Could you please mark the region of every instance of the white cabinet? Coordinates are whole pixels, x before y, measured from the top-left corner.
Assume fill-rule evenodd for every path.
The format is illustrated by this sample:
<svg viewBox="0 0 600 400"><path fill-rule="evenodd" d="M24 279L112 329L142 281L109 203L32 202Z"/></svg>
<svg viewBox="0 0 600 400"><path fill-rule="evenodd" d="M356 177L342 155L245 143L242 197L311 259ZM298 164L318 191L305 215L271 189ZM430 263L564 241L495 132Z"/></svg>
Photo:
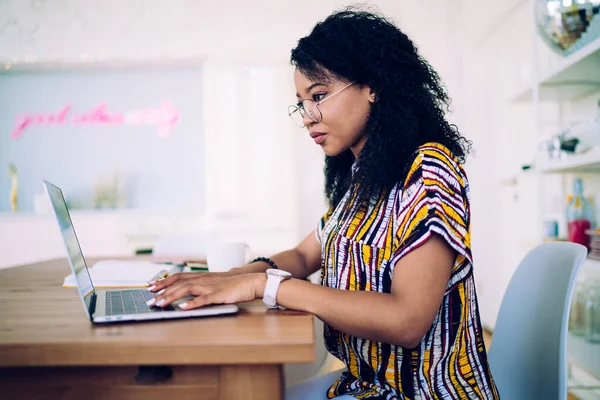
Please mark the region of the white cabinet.
<svg viewBox="0 0 600 400"><path fill-rule="evenodd" d="M257 218L228 220L208 221L198 214L172 214L130 210L125 211L74 211L71 215L74 227L83 252L86 257L107 257L123 255L133 255L137 249L151 249L160 236L171 234L182 234L208 230L227 240L246 241L250 246L254 255L270 255L296 245L296 233L292 224L286 224L281 221ZM63 258L65 254L57 224L53 217L28 214L0 214L0 268L56 258Z"/></svg>
<svg viewBox="0 0 600 400"><path fill-rule="evenodd" d="M122 215L106 216L108 215L94 215L76 214L72 217L74 226L82 250L85 255L101 256L105 256L125 254L135 253L126 247L127 242L125 237L119 228L123 217Z"/></svg>
<svg viewBox="0 0 600 400"><path fill-rule="evenodd" d="M56 221L51 216L23 215L5 215L0 215L0 268L29 263L38 261L64 257L65 253ZM83 251L86 256L102 256L128 254L134 253L128 250L124 238L119 229L120 214L75 212L72 217L75 228Z"/></svg>
<svg viewBox="0 0 600 400"><path fill-rule="evenodd" d="M10 218L0 222L0 267L10 266L25 263L31 260L39 259L45 256L44 252L38 244L38 235L37 228L38 224L35 218Z"/></svg>

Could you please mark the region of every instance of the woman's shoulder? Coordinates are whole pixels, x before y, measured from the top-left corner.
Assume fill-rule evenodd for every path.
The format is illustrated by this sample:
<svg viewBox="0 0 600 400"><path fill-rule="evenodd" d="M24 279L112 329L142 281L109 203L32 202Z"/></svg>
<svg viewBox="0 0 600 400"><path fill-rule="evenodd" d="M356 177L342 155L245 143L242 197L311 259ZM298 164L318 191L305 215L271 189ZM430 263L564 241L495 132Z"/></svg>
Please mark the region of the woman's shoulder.
<svg viewBox="0 0 600 400"><path fill-rule="evenodd" d="M456 157L449 148L442 144L437 142L428 142L418 147L417 152L418 154L416 158L419 158L421 162L426 161L441 161L449 164L454 169L462 169L462 166Z"/></svg>
<svg viewBox="0 0 600 400"><path fill-rule="evenodd" d="M425 175L432 176L434 175L457 180L462 187L466 182L466 174L461 163L448 147L438 142L429 142L419 146L416 152L411 166L405 178L404 183L405 188L416 182Z"/></svg>

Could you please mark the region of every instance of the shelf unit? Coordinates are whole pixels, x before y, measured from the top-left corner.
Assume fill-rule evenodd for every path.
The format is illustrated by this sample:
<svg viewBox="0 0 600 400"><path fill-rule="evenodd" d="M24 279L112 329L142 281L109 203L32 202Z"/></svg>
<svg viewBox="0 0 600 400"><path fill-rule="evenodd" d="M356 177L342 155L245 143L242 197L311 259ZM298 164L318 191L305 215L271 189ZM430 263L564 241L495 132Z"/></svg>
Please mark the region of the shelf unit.
<svg viewBox="0 0 600 400"><path fill-rule="evenodd" d="M569 332L567 339L567 347L569 351L568 359L570 364L569 368L571 377L569 384L569 391L583 399L597 399L600 394L600 376L597 371L600 371L600 345L596 343L589 343L582 337L576 336ZM574 387L584 388L584 390L578 390Z"/></svg>
<svg viewBox="0 0 600 400"><path fill-rule="evenodd" d="M600 281L600 260L591 258L585 258L584 262L580 271L580 280L589 280ZM600 370L598 372L600 375Z"/></svg>
<svg viewBox="0 0 600 400"><path fill-rule="evenodd" d="M567 101L585 97L600 91L600 37L599 37L582 48L578 51L566 57L559 62L551 70L539 77L538 83L539 95L539 101ZM530 85L518 91L511 99L514 102L531 102L534 98L535 85Z"/></svg>
<svg viewBox="0 0 600 400"><path fill-rule="evenodd" d="M598 273L600 274L600 259L590 258L586 258L584 261L582 268L587 271Z"/></svg>
<svg viewBox="0 0 600 400"><path fill-rule="evenodd" d="M530 84L513 94L508 100L513 103L530 102L536 127L537 138L543 138L542 108L547 108L542 103L555 103L559 106L558 127L564 122L562 112L564 103L576 104L600 92L600 36L570 55L558 60L548 69L539 70L544 57L538 48L540 41L534 29L533 46L533 76ZM561 181L561 198L566 198L565 187L565 175L586 174L588 180L600 177L600 146L595 146L585 152L558 159L549 159L539 152L533 170L536 177L538 194L537 221L540 242L543 238L542 227L546 212L544 202L549 197L547 183ZM587 388L576 393L583 399L598 399L599 393L589 389L600 384L600 365L597 361L600 345L591 345L577 337L569 337L568 351L572 370L587 371L578 375L577 386ZM600 279L600 260L586 258L581 270L580 279ZM562 176L558 180L552 176Z"/></svg>
<svg viewBox="0 0 600 400"><path fill-rule="evenodd" d="M580 154L572 155L559 159L544 159L539 162L539 171L544 174L580 173L600 173L600 147L595 146L586 152Z"/></svg>
<svg viewBox="0 0 600 400"><path fill-rule="evenodd" d="M532 109L537 131L537 138L543 138L542 115L542 102L556 102L559 110L563 109L566 103L577 103L600 91L600 36L568 56L558 59L548 68L541 69L540 65L546 57L538 49L540 41L534 30L533 66L534 66L532 83L511 98L513 102L529 101L532 105ZM557 159L549 159L539 152L535 162L535 167L532 171L537 175L539 199L545 199L547 195L545 186L548 181L544 177L548 175L596 174L600 175L600 146L594 146L587 151ZM538 228L540 242L543 238L543 233L541 227L546 216L543 207L538 207ZM559 111L556 134L558 133L558 127L565 121L561 111ZM560 197L566 199L567 195L565 186L566 180L562 179L562 193Z"/></svg>

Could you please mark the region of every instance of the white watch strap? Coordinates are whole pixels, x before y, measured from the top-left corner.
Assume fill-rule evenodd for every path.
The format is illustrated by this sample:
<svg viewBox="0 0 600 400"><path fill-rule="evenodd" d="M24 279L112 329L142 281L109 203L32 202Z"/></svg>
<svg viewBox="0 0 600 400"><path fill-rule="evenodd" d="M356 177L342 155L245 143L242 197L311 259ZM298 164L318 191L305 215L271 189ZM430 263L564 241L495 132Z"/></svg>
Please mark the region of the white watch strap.
<svg viewBox="0 0 600 400"><path fill-rule="evenodd" d="M276 301L276 298L279 287L283 279L279 276L274 276L270 275L272 276L268 276L263 297L263 301L267 307L272 308L278 308L278 305Z"/></svg>

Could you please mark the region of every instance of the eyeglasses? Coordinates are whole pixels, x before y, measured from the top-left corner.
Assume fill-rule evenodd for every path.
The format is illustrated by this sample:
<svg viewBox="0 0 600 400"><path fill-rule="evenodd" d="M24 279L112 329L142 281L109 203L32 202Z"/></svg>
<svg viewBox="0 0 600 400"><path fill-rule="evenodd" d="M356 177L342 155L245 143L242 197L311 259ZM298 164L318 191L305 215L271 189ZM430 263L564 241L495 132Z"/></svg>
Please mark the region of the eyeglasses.
<svg viewBox="0 0 600 400"><path fill-rule="evenodd" d="M297 105L290 105L288 108L288 114L294 122L297 125L301 128L305 128L304 119L305 113L313 121L318 123L322 121L322 114L318 106L328 99L341 92L355 83L354 81L331 94L316 102L309 99L304 100Z"/></svg>

